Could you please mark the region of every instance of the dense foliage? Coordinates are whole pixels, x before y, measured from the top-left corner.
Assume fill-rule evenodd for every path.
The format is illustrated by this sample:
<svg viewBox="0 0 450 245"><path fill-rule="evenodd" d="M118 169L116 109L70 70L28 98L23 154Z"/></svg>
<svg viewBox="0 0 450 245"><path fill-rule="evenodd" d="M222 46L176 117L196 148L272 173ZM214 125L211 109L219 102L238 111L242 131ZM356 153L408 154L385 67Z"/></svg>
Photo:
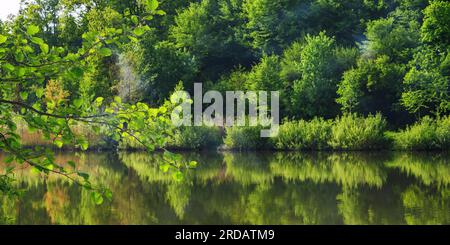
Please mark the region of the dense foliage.
<svg viewBox="0 0 450 245"><path fill-rule="evenodd" d="M77 170L75 163L55 163L52 150L44 147L25 148L16 125L17 118L31 131L36 131L58 149L68 144L86 151L89 147L88 137L74 127L85 127L103 135L114 145L138 144L150 150L165 147L168 140L175 138L177 144L197 148L207 144L218 144L218 134L208 129L188 129L173 133L168 117L171 107L167 100L181 80L187 90L192 90L194 82L203 83L204 89L229 90L276 90L281 92L281 116L288 121L282 128L279 138L274 140L276 148L305 149L377 149L383 146L386 129L405 129L395 136L399 148L414 149L420 133L435 130L429 141L433 147L416 147L448 149L448 116L450 108L450 2L441 0L395 0L377 1L355 0L346 1L330 0L139 0L126 1L109 0L24 0L18 15L0 24L0 150L10 153L7 172L0 176L0 187L6 191L17 163L33 166L38 172L62 174L95 191L92 195L97 202L110 195L109 191L91 185L87 174ZM258 137L258 128L227 128L226 145L238 148L261 148L269 144ZM182 179L177 156L167 152L167 165L160 166L163 171L172 171L175 178Z"/></svg>
<svg viewBox="0 0 450 245"><path fill-rule="evenodd" d="M113 70L114 64L113 52L119 52L124 44L136 42L149 28L146 21L165 12L158 10L158 2L155 0L139 1L140 16L132 14L130 8L126 8L121 14L109 6L94 2L84 3L69 1L68 5L57 4L53 1L38 1L23 8L19 16L1 26L0 43L1 77L0 92L0 149L9 155L4 161L7 165L6 172L1 174L1 189L10 194L10 186L15 169L21 167L30 167L36 172L44 174L52 173L62 175L89 190L95 203L102 203L104 198L111 199L112 193L102 186L92 184L87 173L80 171L75 162L71 161L64 163L56 162L52 149L40 146L27 148L22 145L21 138L17 131L17 118L24 122L29 131L38 131L44 139L59 148L69 144L85 151L90 147L86 135L75 132L74 128L80 125L87 125L96 132L102 132L116 143L128 138L138 142L152 152L156 147L164 148L167 136L172 134L170 118L166 115L171 105L166 103L158 108L151 108L145 103L128 104L123 102L121 97L109 92L111 79L115 77ZM58 40L57 33L58 24L56 19L58 8L68 7L62 16L73 16L80 14L76 6L81 4L89 10L82 14L87 26L80 26L82 34L79 38L78 46L70 46L62 40ZM181 168L183 164L176 155L166 151L166 163L160 167L166 172L171 170L176 179L182 179ZM47 13L53 5L53 12ZM47 19L49 13L53 18ZM196 163L188 163L190 167Z"/></svg>

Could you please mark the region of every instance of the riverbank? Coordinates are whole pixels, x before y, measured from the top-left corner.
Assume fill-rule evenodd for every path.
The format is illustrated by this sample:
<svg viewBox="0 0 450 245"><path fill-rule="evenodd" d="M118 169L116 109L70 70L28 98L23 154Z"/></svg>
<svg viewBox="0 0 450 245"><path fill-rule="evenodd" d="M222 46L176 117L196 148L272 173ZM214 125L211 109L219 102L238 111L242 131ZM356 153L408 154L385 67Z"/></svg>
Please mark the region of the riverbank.
<svg viewBox="0 0 450 245"><path fill-rule="evenodd" d="M348 114L333 120L326 120L318 118L309 121L303 120L283 122L279 129L278 137L268 138L260 138L261 127L229 127L224 129L217 127L183 127L176 129L174 135L167 139L166 148L175 151L192 151L209 150L232 151L366 151L394 150L399 151L448 151L450 147L450 116L442 117L438 119L424 118L414 124L395 131L388 130L387 122L380 115L361 117L354 114ZM101 133L97 133L85 126L80 125L74 128L74 133L85 137L89 144L89 150L109 151L113 150L126 151L135 151L146 150L143 146L131 139L125 139L120 142L113 141ZM67 151L74 151L79 149L75 146L69 144L59 147L48 140L41 133L30 130L19 120L17 130L22 139L22 143L26 147L44 146Z"/></svg>

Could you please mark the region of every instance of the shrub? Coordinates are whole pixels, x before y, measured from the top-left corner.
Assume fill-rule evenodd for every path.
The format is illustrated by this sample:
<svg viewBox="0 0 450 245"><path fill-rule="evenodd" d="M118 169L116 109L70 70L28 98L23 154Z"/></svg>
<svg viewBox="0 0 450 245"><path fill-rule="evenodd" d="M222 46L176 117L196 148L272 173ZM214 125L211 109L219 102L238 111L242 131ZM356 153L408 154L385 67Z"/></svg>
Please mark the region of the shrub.
<svg viewBox="0 0 450 245"><path fill-rule="evenodd" d="M221 129L217 127L212 127L202 126L200 127L183 127L177 130L174 136L174 139L169 142L169 148L178 149L191 149L189 150L210 149L217 148L222 142L222 136Z"/></svg>
<svg viewBox="0 0 450 245"><path fill-rule="evenodd" d="M228 149L246 150L255 149L266 149L270 148L269 138L264 138L260 136L261 130L264 129L260 126L250 127L252 126L234 126L226 128L226 137L224 141L225 145Z"/></svg>
<svg viewBox="0 0 450 245"><path fill-rule="evenodd" d="M279 133L277 137L273 139L273 144L276 149L283 150L321 150L329 148L328 144L331 134L332 121L315 118L308 122L303 120L297 121L289 121L280 126Z"/></svg>
<svg viewBox="0 0 450 245"><path fill-rule="evenodd" d="M16 133L20 136L23 146L28 147L41 146L45 147L49 147L57 149L57 146L52 143L52 140L46 138L42 132L30 129L28 125L24 120L19 117L14 117L14 121L17 127ZM84 137L89 143L89 149L109 149L113 147L108 144L105 136L101 132L97 132L87 125L79 123L81 124L71 126L72 132L78 137ZM72 150L76 148L74 144L70 143L71 144L64 144L62 149L68 149Z"/></svg>
<svg viewBox="0 0 450 245"><path fill-rule="evenodd" d="M446 116L436 120L434 120L429 117L424 117L418 122L397 133L392 133L391 136L394 141L394 145L396 149L411 150L448 150L450 146L450 116Z"/></svg>
<svg viewBox="0 0 450 245"><path fill-rule="evenodd" d="M384 136L384 131L386 127L386 122L379 113L376 116L360 117L355 114L346 114L343 116L336 119L331 130L331 137L329 144L333 149L342 150L356 150L379 149L386 147L387 140Z"/></svg>
<svg viewBox="0 0 450 245"><path fill-rule="evenodd" d="M439 145L441 150L449 150L450 148L450 115L440 118L437 122L436 134L438 145Z"/></svg>

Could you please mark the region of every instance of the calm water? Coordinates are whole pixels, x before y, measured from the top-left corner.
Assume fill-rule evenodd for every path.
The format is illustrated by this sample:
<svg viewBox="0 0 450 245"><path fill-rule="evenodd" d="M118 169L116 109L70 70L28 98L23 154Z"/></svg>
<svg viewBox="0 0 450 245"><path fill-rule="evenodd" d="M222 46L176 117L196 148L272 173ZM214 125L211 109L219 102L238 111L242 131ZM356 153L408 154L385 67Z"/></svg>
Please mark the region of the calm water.
<svg viewBox="0 0 450 245"><path fill-rule="evenodd" d="M121 153L117 154L93 153L78 155L72 153L59 155L57 161L75 160L97 181L109 187L114 193L113 201L97 206L92 203L88 192L56 176L43 180L27 169L17 172L18 186L24 189L24 196L19 200L10 200L0 196L0 223L25 224L450 224L450 159L448 154L378 153L374 154L352 153L192 153L182 154L186 159L199 161L199 167L187 173L184 182L174 182L170 175L163 174L158 168L159 154L149 155L145 153Z"/></svg>

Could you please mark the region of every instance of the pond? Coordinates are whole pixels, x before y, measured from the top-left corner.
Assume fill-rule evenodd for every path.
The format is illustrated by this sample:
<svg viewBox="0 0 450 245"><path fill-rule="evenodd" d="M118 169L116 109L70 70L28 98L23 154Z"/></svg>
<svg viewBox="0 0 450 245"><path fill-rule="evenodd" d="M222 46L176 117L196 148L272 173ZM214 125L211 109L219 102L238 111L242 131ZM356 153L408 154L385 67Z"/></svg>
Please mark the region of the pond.
<svg viewBox="0 0 450 245"><path fill-rule="evenodd" d="M448 154L434 153L409 153L389 152L367 153L327 153L271 152L219 153L215 152L181 153L186 160L196 160L199 164L198 168L187 172L182 182L173 181L172 176L161 172L158 163L161 159L161 154L136 153L62 153L57 155L57 161L76 160L82 169L90 173L92 179L110 188L113 192L113 200L98 206L91 201L90 193L60 177L52 175L45 179L25 168L16 173L17 184L23 191L23 196L17 200L0 197L0 223L15 224L450 224L450 159Z"/></svg>

